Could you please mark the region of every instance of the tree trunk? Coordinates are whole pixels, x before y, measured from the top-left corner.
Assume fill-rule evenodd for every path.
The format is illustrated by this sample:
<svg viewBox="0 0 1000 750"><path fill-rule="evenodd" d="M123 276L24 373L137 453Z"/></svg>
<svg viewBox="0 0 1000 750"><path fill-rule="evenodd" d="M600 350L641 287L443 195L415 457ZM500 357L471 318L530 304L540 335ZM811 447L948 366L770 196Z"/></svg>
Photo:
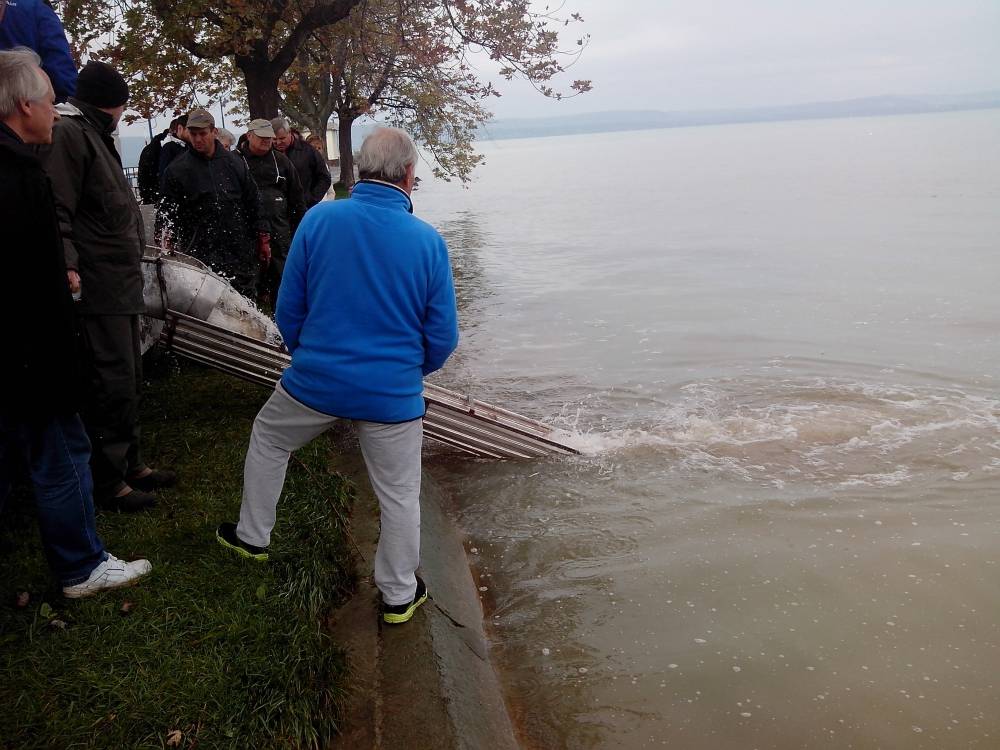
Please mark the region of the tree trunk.
<svg viewBox="0 0 1000 750"><path fill-rule="evenodd" d="M340 154L340 180L348 189L355 183L352 137L352 126L355 118L338 113L338 139Z"/></svg>
<svg viewBox="0 0 1000 750"><path fill-rule="evenodd" d="M280 96L278 90L278 82L283 71L279 71L277 65L248 56L236 56L235 61L238 68L243 72L246 86L249 111L251 119L261 118L271 119L279 115Z"/></svg>

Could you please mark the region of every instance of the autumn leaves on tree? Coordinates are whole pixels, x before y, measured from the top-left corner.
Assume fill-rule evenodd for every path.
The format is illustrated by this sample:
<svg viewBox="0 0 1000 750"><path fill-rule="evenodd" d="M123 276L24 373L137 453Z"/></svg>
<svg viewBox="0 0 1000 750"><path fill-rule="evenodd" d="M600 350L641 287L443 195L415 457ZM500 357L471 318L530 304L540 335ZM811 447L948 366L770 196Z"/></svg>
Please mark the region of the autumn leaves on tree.
<svg viewBox="0 0 1000 750"><path fill-rule="evenodd" d="M478 127L489 120L488 100L502 92L480 72L481 68L505 81L523 77L545 97L575 96L590 89L590 81L576 79L560 90L555 83L588 44L586 35L574 39L568 50L560 48L560 32L584 20L578 15L538 9L528 0L253 0L222 0L209 4L197 0L65 0L61 10L76 51L114 63L130 80L132 120L185 110L193 103L228 101L252 118L284 114L306 130L323 135L336 116L344 180L353 179L351 124L369 116L407 129L434 157L436 175L466 180L481 159L474 151L473 138Z"/></svg>

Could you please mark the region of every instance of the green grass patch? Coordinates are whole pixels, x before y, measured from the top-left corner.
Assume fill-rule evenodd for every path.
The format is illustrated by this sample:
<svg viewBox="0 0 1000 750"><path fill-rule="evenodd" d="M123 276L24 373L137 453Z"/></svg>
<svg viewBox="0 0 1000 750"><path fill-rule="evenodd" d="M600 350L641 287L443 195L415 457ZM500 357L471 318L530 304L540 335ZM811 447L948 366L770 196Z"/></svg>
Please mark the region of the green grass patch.
<svg viewBox="0 0 1000 750"><path fill-rule="evenodd" d="M221 521L238 519L244 456L253 419L269 392L200 367L163 358L153 368L143 407L143 447L149 464L174 467L180 475L180 487L160 493L160 506L144 514L99 513L98 530L108 549L119 558L150 558L154 571L138 586L76 601L65 600L49 576L39 540L30 495L12 497L0 518L0 577L3 599L0 604L0 748L266 748L321 747L336 732L347 679L346 657L323 631L325 615L348 596L355 583L345 520L352 496L348 483L328 469L326 441L319 439L295 454L290 465L268 563L246 561L215 543L214 530ZM27 606L17 606L18 592L31 594Z"/></svg>

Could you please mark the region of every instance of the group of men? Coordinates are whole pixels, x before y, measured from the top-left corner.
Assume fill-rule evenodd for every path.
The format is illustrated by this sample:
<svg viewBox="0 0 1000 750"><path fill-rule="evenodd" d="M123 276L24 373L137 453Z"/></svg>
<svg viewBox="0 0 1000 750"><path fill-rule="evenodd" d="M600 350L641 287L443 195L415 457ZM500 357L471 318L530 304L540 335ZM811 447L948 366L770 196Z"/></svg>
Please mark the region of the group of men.
<svg viewBox="0 0 1000 750"><path fill-rule="evenodd" d="M155 191L140 184L140 189L157 201L157 235L162 246L192 255L207 263L214 271L229 278L234 288L249 298L274 303L293 234L307 209L323 200L331 186L331 178L325 157L294 134L284 118L252 120L234 152L223 142L211 113L199 107L171 123L173 134L160 148Z"/></svg>
<svg viewBox="0 0 1000 750"><path fill-rule="evenodd" d="M238 153L227 151L218 140L212 114L196 108L182 124L187 143L166 165L159 191L165 243L200 257L248 292L256 288L258 269L276 269L269 283L277 295L275 318L292 362L253 424L245 465L239 521L219 525L217 542L246 558L265 562L290 454L341 419L354 424L382 517L374 574L385 623L405 623L429 596L419 576L421 456L424 376L440 368L457 345L458 331L454 287L446 243L432 227L413 216L411 194L418 155L412 140L401 129L381 128L364 140L358 159L360 178L350 200L316 203L326 194L304 179L292 141L276 150L288 133L287 123L254 120ZM75 94L61 108L36 53L20 49L0 52L0 201L11 251L0 291L0 318L8 322L10 363L0 370L0 469L12 452L24 454L37 500L41 533L51 567L68 598L134 583L152 569L148 560L125 562L107 553L95 530L94 500L122 510L141 510L155 505L155 490L175 483L173 472L148 468L140 458L137 412L141 373L137 319L142 310L143 221L111 137L129 97L125 80L109 65L91 61L79 72ZM0 477L0 508L11 481L4 473Z"/></svg>

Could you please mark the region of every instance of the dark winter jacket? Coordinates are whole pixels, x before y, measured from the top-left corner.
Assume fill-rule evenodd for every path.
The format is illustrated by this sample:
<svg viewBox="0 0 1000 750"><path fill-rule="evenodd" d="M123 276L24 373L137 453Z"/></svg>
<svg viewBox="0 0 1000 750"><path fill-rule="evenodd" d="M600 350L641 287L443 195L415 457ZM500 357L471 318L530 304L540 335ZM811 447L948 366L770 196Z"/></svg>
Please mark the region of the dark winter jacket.
<svg viewBox="0 0 1000 750"><path fill-rule="evenodd" d="M9 49L19 46L32 48L41 58L41 66L51 80L57 101L64 101L75 93L78 74L76 66L72 58L62 24L51 7L42 0L0 0L6 7L0 27L0 49Z"/></svg>
<svg viewBox="0 0 1000 750"><path fill-rule="evenodd" d="M180 139L169 134L163 141L160 151L158 166L158 171L161 191L163 177L168 166L177 158L188 150L187 144Z"/></svg>
<svg viewBox="0 0 1000 750"><path fill-rule="evenodd" d="M77 304L77 313L97 315L127 315L143 313L141 258L145 243L143 220L132 189L122 170L121 162L112 137L112 119L109 114L71 97L70 103L58 106L62 118L54 124L52 144L41 148L39 152L53 186L67 268L78 270L81 278L82 301Z"/></svg>
<svg viewBox="0 0 1000 750"><path fill-rule="evenodd" d="M290 246L292 237L305 211L302 189L297 172L287 157L274 149L262 156L253 155L247 145L238 152L244 160L257 186L259 194L261 228L270 234L272 248L285 256Z"/></svg>
<svg viewBox="0 0 1000 750"><path fill-rule="evenodd" d="M259 219L258 190L242 157L226 150L217 140L213 156L209 158L190 148L171 163L164 175L160 208L165 229L172 234L175 249L198 256L220 273L231 274L245 268L251 263L256 266L254 244L257 231L265 231Z"/></svg>
<svg viewBox="0 0 1000 750"><path fill-rule="evenodd" d="M0 318L3 322L4 346L3 365L0 369L0 412L11 416L45 417L75 413L78 407L79 362L72 301L69 289L51 186L38 158L12 131L0 123L0 224L3 228L3 272L0 276Z"/></svg>
<svg viewBox="0 0 1000 750"><path fill-rule="evenodd" d="M159 134L153 137L149 143L145 146L140 154L137 171L137 184L141 200L143 204L155 205L159 200L160 195L159 191L160 177L159 164L164 140L169 136L169 131L165 130Z"/></svg>
<svg viewBox="0 0 1000 750"><path fill-rule="evenodd" d="M306 209L310 208L324 199L331 186L332 181L326 160L316 149L296 136L292 141L285 154L294 166L298 174L303 190Z"/></svg>

